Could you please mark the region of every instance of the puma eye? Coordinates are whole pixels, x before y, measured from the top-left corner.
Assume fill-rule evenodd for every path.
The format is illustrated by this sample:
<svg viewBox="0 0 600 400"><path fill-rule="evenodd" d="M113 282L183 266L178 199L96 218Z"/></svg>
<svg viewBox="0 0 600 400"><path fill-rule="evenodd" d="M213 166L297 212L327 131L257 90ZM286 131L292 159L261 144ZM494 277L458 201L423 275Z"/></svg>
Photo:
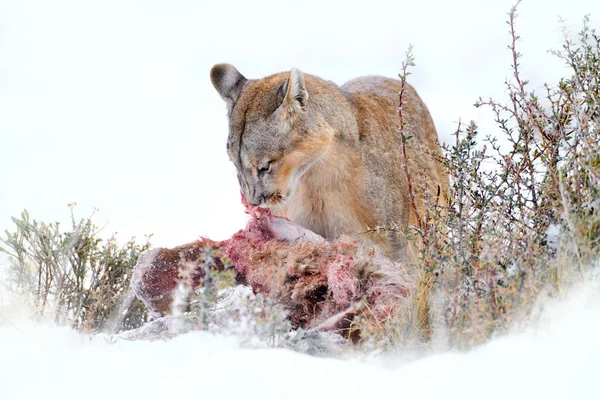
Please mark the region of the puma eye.
<svg viewBox="0 0 600 400"><path fill-rule="evenodd" d="M261 174L270 173L272 169L272 161L269 161L258 170L259 174Z"/></svg>

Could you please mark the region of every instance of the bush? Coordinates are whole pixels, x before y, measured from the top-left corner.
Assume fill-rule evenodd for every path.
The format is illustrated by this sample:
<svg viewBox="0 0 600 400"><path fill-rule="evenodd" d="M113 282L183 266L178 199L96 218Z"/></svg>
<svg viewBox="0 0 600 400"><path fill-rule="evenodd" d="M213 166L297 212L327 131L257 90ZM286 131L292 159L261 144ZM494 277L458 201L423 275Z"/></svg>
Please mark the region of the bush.
<svg viewBox="0 0 600 400"><path fill-rule="evenodd" d="M214 249L208 246L203 249L197 260L191 261L182 260L178 269L178 284L173 297L172 311L169 317L192 321L192 329L201 329L221 334L236 334L244 345L278 347L292 345L291 326L286 313L274 297L259 293L254 294L249 287L236 287L236 274L231 261L216 253ZM222 263L221 269L215 266ZM218 256L218 262L214 261ZM197 277L201 277L197 283Z"/></svg>
<svg viewBox="0 0 600 400"><path fill-rule="evenodd" d="M58 323L70 323L74 328L97 331L103 329L111 331L138 327L148 319L146 308L128 291L133 268L142 252L150 247L147 236L144 245L137 244L134 237L123 246L118 244L114 235L104 241L99 236L99 229L92 221L93 214L77 221L74 214L75 204L69 204L71 219L71 228L63 232L59 222L48 224L31 219L29 214L25 209L19 218L11 218L17 229L13 232L5 231L6 238L0 239L0 250L9 256L8 280L9 292L20 295L30 296L38 317L50 316ZM117 315L123 302L129 303L124 306L125 315Z"/></svg>
<svg viewBox="0 0 600 400"><path fill-rule="evenodd" d="M504 330L519 317L530 315L540 294L557 295L570 283L585 276L599 255L600 227L600 37L589 27L587 17L576 41L565 35L563 49L551 52L567 65L572 75L553 86L546 85L543 99L528 86L519 69L518 36L515 30L516 6L509 12L509 25L512 78L506 81L508 103L480 99L474 106L491 108L500 134L482 137L475 122L457 128L454 145L443 145L444 155L439 161L447 167L452 187L447 196L447 206L436 203L426 188L410 188L427 198L410 236L420 250L419 267L420 277L412 308L390 317L386 329L370 328L374 338L389 343L407 343L416 337L420 340L443 337L449 347L464 347L483 342L493 334ZM406 82L406 67L412 64L410 50L400 78ZM407 334L407 324L417 330Z"/></svg>

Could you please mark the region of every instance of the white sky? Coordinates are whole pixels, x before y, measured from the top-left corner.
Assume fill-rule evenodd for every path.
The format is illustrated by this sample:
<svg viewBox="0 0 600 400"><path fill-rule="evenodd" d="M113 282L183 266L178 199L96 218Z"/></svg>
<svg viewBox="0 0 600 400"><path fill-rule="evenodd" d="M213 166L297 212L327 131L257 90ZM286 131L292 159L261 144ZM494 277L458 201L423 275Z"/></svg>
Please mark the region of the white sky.
<svg viewBox="0 0 600 400"><path fill-rule="evenodd" d="M0 0L0 232L13 227L9 217L27 208L35 218L47 221L68 220L67 202L78 201L80 215L86 215L98 206L97 223L109 222L107 233L118 231L121 238L154 232L154 246L173 246L190 241L201 235L223 240L245 224L233 167L224 152L227 134L225 106L210 84L209 69L215 63L230 62L251 79L295 67L338 83L365 74L396 76L408 43L415 44L416 67L411 81L428 105L443 139L454 131L456 120L478 118L490 125L487 113L479 113L471 106L480 95L502 98L504 78L510 74L506 12L514 1L337 1L163 1L105 0L101 2L74 0ZM592 13L592 26L599 26L600 2L585 0L556 1L527 0L520 6L519 28L524 71L535 87L564 75L564 67L545 51L560 46L559 14L577 29L585 13Z"/></svg>

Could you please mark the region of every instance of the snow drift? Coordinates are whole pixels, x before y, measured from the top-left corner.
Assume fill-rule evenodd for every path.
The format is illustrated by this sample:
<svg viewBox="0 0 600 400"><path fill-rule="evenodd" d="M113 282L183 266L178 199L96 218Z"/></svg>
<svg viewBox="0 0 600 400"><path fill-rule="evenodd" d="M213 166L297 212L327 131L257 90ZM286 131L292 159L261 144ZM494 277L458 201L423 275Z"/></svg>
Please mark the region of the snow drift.
<svg viewBox="0 0 600 400"><path fill-rule="evenodd" d="M84 335L70 329L38 324L26 318L22 308L0 310L0 399L14 400L38 398L67 400L78 399L134 398L143 400L196 397L212 397L222 399L295 399L322 398L347 400L370 398L451 399L595 399L600 398L600 386L597 379L600 373L600 280L596 279L573 289L570 297L558 303L545 304L539 321L522 331L498 338L469 352L441 352L409 359L373 357L365 361L312 357L284 349L247 349L240 347L236 337L223 337L200 331L184 334L167 341L127 341L114 337Z"/></svg>

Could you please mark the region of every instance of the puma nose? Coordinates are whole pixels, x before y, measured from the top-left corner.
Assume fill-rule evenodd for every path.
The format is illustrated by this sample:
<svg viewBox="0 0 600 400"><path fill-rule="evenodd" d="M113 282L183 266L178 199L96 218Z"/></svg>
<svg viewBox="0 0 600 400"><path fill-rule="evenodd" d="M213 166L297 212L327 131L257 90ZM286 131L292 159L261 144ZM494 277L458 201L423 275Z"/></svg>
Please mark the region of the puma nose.
<svg viewBox="0 0 600 400"><path fill-rule="evenodd" d="M264 201L266 201L267 196L266 196L263 194L260 194L253 196L251 201L248 202L253 206L257 206L261 205Z"/></svg>

